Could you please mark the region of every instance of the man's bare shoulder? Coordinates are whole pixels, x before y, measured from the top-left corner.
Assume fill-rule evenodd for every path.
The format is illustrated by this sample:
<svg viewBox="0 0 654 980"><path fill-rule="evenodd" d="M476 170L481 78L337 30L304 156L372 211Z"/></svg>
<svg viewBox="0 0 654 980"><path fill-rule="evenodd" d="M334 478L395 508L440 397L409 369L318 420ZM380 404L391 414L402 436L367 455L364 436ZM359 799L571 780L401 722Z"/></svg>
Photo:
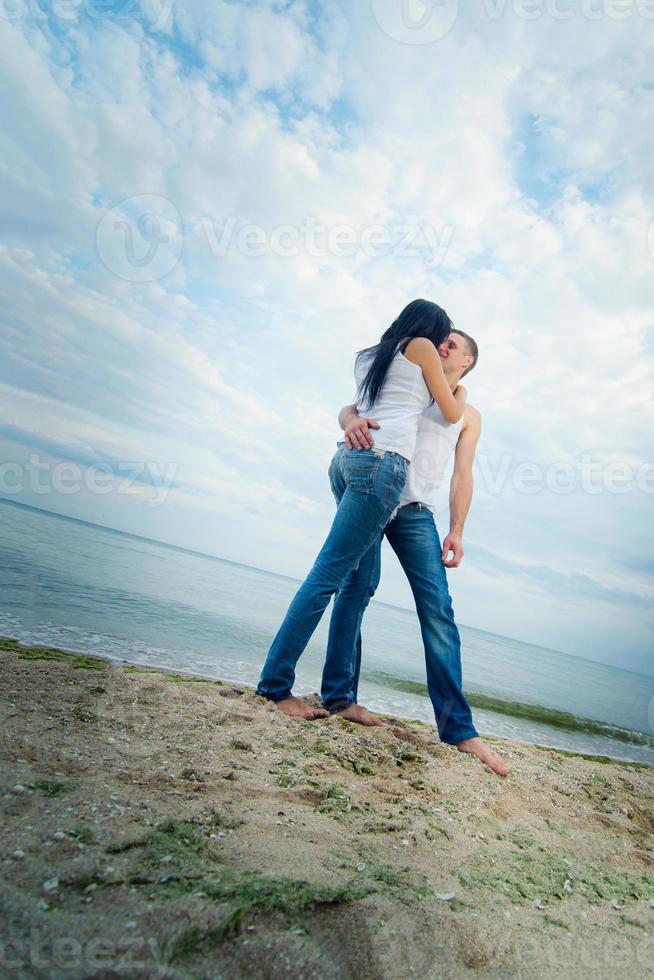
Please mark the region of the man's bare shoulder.
<svg viewBox="0 0 654 980"><path fill-rule="evenodd" d="M481 414L478 409L471 404L467 402L464 412L464 427L469 426L479 427L481 423Z"/></svg>

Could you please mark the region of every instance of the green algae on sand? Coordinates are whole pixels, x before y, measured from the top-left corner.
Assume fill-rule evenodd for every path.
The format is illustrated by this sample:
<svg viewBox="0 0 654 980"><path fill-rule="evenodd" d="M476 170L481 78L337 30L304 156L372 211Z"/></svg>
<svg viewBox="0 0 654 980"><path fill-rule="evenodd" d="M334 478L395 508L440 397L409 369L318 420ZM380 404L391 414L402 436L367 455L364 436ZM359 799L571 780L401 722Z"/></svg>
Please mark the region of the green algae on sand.
<svg viewBox="0 0 654 980"><path fill-rule="evenodd" d="M81 654L45 646L26 646L15 640L5 637L0 637L0 652L8 652L15 653L20 659L31 660L57 661L68 664L77 669L103 670L109 667L109 662L102 658L85 654Z"/></svg>
<svg viewBox="0 0 654 980"><path fill-rule="evenodd" d="M490 890L499 895L505 895L514 901L522 899L558 899L564 902L568 895L579 894L591 902L616 896L646 898L651 894L653 882L652 876L634 873L623 873L606 864L576 861L573 850L560 848L555 851L543 847L529 846L522 840L518 850L508 852L499 860L480 852L457 870L456 874L463 886L473 890ZM507 834L505 839L512 840Z"/></svg>

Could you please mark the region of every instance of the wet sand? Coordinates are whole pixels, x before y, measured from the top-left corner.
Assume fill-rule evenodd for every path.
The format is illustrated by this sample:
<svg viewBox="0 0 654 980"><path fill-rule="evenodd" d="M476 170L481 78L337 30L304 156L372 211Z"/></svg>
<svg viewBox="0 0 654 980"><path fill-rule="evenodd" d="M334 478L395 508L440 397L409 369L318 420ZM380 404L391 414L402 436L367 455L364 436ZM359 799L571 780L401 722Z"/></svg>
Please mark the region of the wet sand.
<svg viewBox="0 0 654 980"><path fill-rule="evenodd" d="M633 763L604 761L501 739L487 739L512 767L508 778L498 777L474 758L439 742L433 728L392 718L387 729L364 729L336 718L311 722L290 720L246 688L44 648L28 648L2 638L0 688L2 718L0 964L3 975L21 977L139 977L394 978L654 976L654 769Z"/></svg>

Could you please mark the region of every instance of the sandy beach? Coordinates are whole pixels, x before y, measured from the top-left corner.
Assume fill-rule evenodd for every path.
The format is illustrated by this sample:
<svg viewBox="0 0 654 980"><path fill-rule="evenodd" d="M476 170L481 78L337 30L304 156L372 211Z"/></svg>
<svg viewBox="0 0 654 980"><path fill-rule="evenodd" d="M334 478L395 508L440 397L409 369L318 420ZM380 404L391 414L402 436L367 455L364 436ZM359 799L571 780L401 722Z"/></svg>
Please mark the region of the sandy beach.
<svg viewBox="0 0 654 980"><path fill-rule="evenodd" d="M0 959L3 975L21 977L251 977L337 978L578 977L654 977L654 770L641 765L595 759L500 739L488 739L512 768L504 780L455 748L439 743L433 727L391 719L388 729L367 730L335 718L313 722L291 720L244 687L45 648L27 648L7 638L0 641L2 733L2 878Z"/></svg>

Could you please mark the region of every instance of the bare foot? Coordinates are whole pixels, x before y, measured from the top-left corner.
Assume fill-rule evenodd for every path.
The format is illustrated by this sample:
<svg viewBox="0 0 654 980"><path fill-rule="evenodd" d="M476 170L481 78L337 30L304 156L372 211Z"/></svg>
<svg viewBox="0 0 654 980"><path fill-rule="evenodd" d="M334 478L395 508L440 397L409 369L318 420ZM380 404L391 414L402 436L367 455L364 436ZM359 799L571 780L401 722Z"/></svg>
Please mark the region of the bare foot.
<svg viewBox="0 0 654 980"><path fill-rule="evenodd" d="M346 708L334 713L338 716L355 723L371 727L389 727L381 719L371 713L363 706L356 704L351 704Z"/></svg>
<svg viewBox="0 0 654 980"><path fill-rule="evenodd" d="M491 749L480 737L474 737L462 741L456 746L459 751L470 753L478 757L480 761L489 766L498 775L505 776L511 771L498 754Z"/></svg>
<svg viewBox="0 0 654 980"><path fill-rule="evenodd" d="M323 708L315 707L308 702L294 696L290 696L289 698L275 702L276 707L288 716L312 720L329 716L329 712Z"/></svg>

